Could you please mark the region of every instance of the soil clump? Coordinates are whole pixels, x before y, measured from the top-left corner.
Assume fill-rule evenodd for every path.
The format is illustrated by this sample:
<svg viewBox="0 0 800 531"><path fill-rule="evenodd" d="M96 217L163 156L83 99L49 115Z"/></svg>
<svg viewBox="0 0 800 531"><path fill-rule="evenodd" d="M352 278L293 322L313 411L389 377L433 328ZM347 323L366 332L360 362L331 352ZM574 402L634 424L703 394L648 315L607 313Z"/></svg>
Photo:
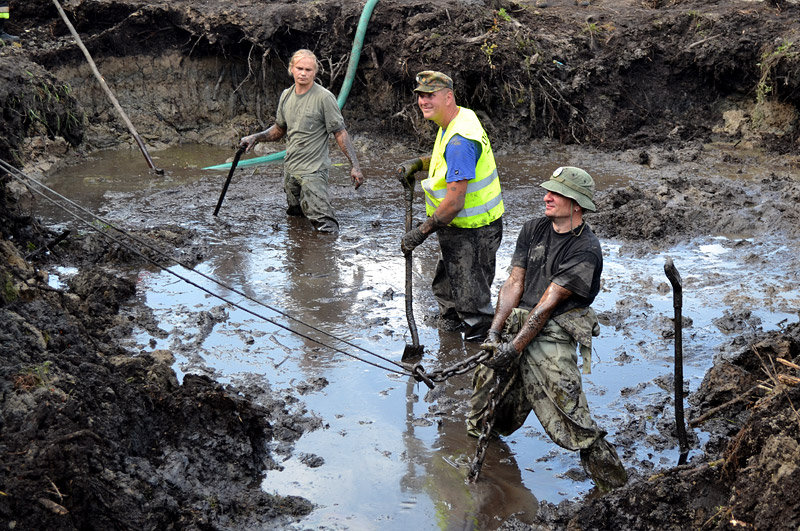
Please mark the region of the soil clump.
<svg viewBox="0 0 800 531"><path fill-rule="evenodd" d="M624 163L665 170L662 179L599 192L600 212L590 219L599 236L643 245L674 243L707 233L797 239L800 152L800 6L796 1L741 2L632 0L565 1L381 0L371 20L352 95L343 112L359 149L374 149L373 134L409 147L432 138L432 127L417 113L411 94L414 73L431 67L454 74L458 101L479 113L499 153L542 140L595 149ZM265 493L257 480L291 451L294 440L320 425L291 394L279 397L268 389L224 386L204 376L187 375L179 385L168 350L139 354L122 346L134 320L150 319L129 278L153 256L134 256L103 238L70 237L51 247L59 235L26 214L30 195L8 175L0 185L0 351L3 361L0 371L0 520L18 528L185 528L240 529L285 526L313 510L313 501ZM77 29L151 147L197 141L232 147L241 135L269 126L278 94L288 83L285 60L297 47L310 47L324 62L319 81L334 90L341 86L362 3L339 1L310 2L77 0L63 3ZM685 465L658 471L635 471L628 485L610 494L539 508L540 525L556 529L725 529L744 523L759 528L797 528L800 522L799 484L800 326L792 323L779 332L738 335L719 355L698 392L690 396L690 421L710 434L701 454ZM37 176L99 148L132 146L50 1L11 2L14 23L7 28L21 36L21 45L0 46L0 159ZM203 238L181 227L161 226L138 232L139 237L170 243L172 259L195 263L204 257ZM722 161L734 167L752 163L753 149L770 154L770 164L749 181L704 176L703 166ZM81 270L66 286L52 287L42 269L55 263ZM743 315L723 316L735 333ZM531 526L509 520L502 527L522 530ZM678 444L665 423L664 444ZM323 383L298 383L297 394ZM310 467L324 458L309 456Z"/></svg>

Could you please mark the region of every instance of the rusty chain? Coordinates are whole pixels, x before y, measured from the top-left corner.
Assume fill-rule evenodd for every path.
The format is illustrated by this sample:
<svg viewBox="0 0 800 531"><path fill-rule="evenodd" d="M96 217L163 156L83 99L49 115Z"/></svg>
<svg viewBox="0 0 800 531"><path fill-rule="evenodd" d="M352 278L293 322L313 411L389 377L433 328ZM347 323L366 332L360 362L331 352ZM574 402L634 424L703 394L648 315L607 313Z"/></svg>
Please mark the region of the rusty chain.
<svg viewBox="0 0 800 531"><path fill-rule="evenodd" d="M483 416L483 423L482 430L477 443L475 456L470 466L466 479L466 483L475 483L479 476L491 436L495 420L495 409L508 385L512 383L515 374L509 375L509 370L495 370L495 382L489 393L487 408ZM492 351L482 350L476 354L449 367L426 373L423 367L418 363L411 367L411 372L415 379L423 382L433 390L434 382L442 382L454 376L464 374L475 369L480 364L490 359L493 355Z"/></svg>
<svg viewBox="0 0 800 531"><path fill-rule="evenodd" d="M476 354L449 367L433 371L428 376L431 380L437 382L442 382L454 376L464 374L473 370L480 364L492 357L491 351L481 350Z"/></svg>
<svg viewBox="0 0 800 531"><path fill-rule="evenodd" d="M492 351L481 350L476 354L449 367L437 370L427 373L420 363L413 365L405 365L415 379L424 383L430 388L434 389L434 382L442 382L454 376L464 374L473 370L480 364L492 357Z"/></svg>
<svg viewBox="0 0 800 531"><path fill-rule="evenodd" d="M509 375L508 370L495 370L495 382L489 393L487 408L483 416L483 426L477 443L475 456L470 466L466 479L466 483L475 483L479 476L491 436L495 420L495 408L505 393L503 390L506 390L516 376L515 374Z"/></svg>

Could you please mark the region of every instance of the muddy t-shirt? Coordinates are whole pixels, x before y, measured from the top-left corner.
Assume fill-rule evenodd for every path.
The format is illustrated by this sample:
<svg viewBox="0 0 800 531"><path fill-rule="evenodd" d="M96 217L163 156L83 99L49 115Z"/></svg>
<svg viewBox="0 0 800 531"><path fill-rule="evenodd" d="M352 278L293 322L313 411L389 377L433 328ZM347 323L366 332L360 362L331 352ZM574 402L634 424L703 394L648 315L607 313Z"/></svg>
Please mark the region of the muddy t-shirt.
<svg viewBox="0 0 800 531"><path fill-rule="evenodd" d="M523 295L519 307L530 310L537 305L549 284L554 283L574 293L554 311L553 316L561 314L571 309L590 306L599 291L603 263L600 242L587 224L572 231L580 236L568 232L561 234L554 231L550 219L544 217L526 222L518 237L511 265L526 269Z"/></svg>
<svg viewBox="0 0 800 531"><path fill-rule="evenodd" d="M310 174L322 169L328 169L331 165L328 145L329 135L345 128L345 124L336 100L332 93L315 82L310 90L300 96L296 94L293 86L284 91L279 100L276 116L276 124L286 130L287 142L285 161L286 170L291 174L302 175Z"/></svg>

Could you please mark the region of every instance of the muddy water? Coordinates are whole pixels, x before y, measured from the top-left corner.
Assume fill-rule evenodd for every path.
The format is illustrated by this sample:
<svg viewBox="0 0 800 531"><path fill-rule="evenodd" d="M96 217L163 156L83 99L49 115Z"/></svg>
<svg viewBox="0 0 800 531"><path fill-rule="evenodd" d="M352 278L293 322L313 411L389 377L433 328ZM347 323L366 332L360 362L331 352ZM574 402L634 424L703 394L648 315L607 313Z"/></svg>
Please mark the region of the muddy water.
<svg viewBox="0 0 800 531"><path fill-rule="evenodd" d="M170 349L177 355L176 373L206 373L219 380L268 388L279 394L300 395L301 406L322 420L322 428L302 436L280 470L267 472L262 484L266 491L307 497L319 507L296 528L359 529L493 529L514 512L524 521L540 499L555 503L585 495L593 486L581 472L577 455L552 445L533 415L519 432L491 444L479 483L465 486L466 467L475 450L475 441L466 437L463 423L470 376L457 376L433 390L393 371L409 339L404 304L404 262L398 248L403 225L402 194L390 171L408 152L362 158L368 181L358 192L351 189L343 166L332 170L331 191L342 229L338 238L312 233L304 220L286 219L279 166L263 166L238 170L218 217L211 216L226 174L200 170L233 154L227 151L189 146L155 153L156 164L168 171L165 177L149 176L138 152L107 152L49 177L48 182L67 196L127 228L177 224L198 231L210 243L209 252L196 269L249 296L245 298L178 266L171 269L245 309L237 308L160 270L139 271L139 291L167 334L154 337L140 329L135 338L137 350ZM796 320L799 299L795 269L782 266L794 262L796 242L765 242L741 234L734 237L715 235L663 249L617 241L604 241L605 263L603 286L595 305L605 326L594 344L594 365L583 383L594 415L616 443L626 465L643 473L678 462L678 446L671 434L672 294L663 270L665 256L671 256L684 280L683 314L691 321L683 331L685 374L690 392L696 390L719 347L728 337L715 321L727 312L737 334L749 327L772 329ZM542 213L540 180L558 165L581 165L593 172L600 190L650 176L597 154L544 147L536 153L498 155L507 212L494 292L504 280L518 231L524 220ZM414 304L428 371L446 367L478 350L455 333L436 330L426 318L436 312L429 286L437 254L434 238L414 254ZM697 429L690 460L705 438ZM421 212L421 192L417 189L415 212ZM58 220L58 212L46 211L45 216Z"/></svg>

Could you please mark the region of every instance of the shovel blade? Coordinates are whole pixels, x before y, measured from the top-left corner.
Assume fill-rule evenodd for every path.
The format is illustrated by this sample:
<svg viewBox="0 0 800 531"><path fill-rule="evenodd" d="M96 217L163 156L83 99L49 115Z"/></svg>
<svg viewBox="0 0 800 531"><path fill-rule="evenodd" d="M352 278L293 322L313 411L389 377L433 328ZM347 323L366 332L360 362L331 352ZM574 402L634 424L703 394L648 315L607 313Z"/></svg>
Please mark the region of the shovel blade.
<svg viewBox="0 0 800 531"><path fill-rule="evenodd" d="M405 362L410 360L422 358L424 351L424 345L412 345L406 344L401 358L401 361Z"/></svg>

